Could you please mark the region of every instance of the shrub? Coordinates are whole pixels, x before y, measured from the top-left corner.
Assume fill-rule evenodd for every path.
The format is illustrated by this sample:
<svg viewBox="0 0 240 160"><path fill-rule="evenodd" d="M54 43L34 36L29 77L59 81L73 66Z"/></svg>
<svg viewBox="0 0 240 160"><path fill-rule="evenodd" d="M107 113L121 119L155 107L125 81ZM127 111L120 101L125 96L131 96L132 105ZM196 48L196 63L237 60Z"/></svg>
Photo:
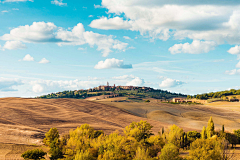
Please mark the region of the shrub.
<svg viewBox="0 0 240 160"><path fill-rule="evenodd" d="M145 102L150 102L150 100L146 100Z"/></svg>
<svg viewBox="0 0 240 160"><path fill-rule="evenodd" d="M165 145L161 151L161 155L159 157L160 160L180 160L181 158L179 156L179 152L178 147L171 143L169 143Z"/></svg>
<svg viewBox="0 0 240 160"><path fill-rule="evenodd" d="M238 140L238 143L240 143L240 129L236 130L234 130L234 134L235 134Z"/></svg>
<svg viewBox="0 0 240 160"><path fill-rule="evenodd" d="M189 156L190 159L197 160L221 160L222 156L222 146L221 141L214 139L198 139L192 143L190 147Z"/></svg>
<svg viewBox="0 0 240 160"><path fill-rule="evenodd" d="M22 157L25 159L31 159L36 160L45 159L44 156L48 153L45 152L41 149L35 149L33 150L29 150L23 153L21 156Z"/></svg>

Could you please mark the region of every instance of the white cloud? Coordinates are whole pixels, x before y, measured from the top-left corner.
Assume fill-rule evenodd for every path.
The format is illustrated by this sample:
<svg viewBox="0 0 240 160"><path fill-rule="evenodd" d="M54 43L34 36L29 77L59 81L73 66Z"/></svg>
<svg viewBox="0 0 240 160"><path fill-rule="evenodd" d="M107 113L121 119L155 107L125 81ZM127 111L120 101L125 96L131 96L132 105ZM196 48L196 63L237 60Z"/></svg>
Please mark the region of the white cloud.
<svg viewBox="0 0 240 160"><path fill-rule="evenodd" d="M5 13L6 13L10 11L4 10L0 12Z"/></svg>
<svg viewBox="0 0 240 160"><path fill-rule="evenodd" d="M33 22L33 24L31 25L20 26L11 30L10 33L11 34L5 34L1 37L0 38L2 40L9 41L13 41L32 42L54 42L58 41L55 39L54 32L57 28L53 23L49 22L48 23L42 22Z"/></svg>
<svg viewBox="0 0 240 160"><path fill-rule="evenodd" d="M135 47L131 46L127 49L135 49Z"/></svg>
<svg viewBox="0 0 240 160"><path fill-rule="evenodd" d="M17 8L12 8L12 10L20 10Z"/></svg>
<svg viewBox="0 0 240 160"><path fill-rule="evenodd" d="M209 52L209 51L214 49L216 45L215 42L211 41L204 41L194 40L191 44L187 43L181 44L176 44L173 46L169 48L169 52L170 50L171 54L184 53L196 54L205 53Z"/></svg>
<svg viewBox="0 0 240 160"><path fill-rule="evenodd" d="M11 50L22 49L26 49L27 48L25 44L23 44L19 41L7 41L3 47L2 48L4 51L6 49Z"/></svg>
<svg viewBox="0 0 240 160"><path fill-rule="evenodd" d="M123 36L124 39L131 40L131 38L127 36Z"/></svg>
<svg viewBox="0 0 240 160"><path fill-rule="evenodd" d="M128 45L128 43L124 43L120 41L113 38L113 36L109 36L96 33L95 33L91 31L85 31L84 26L80 23L73 27L71 31L55 26L54 23L48 22L47 23L43 22L33 22L33 24L31 25L20 26L11 30L9 34L4 34L4 35L0 37L0 40L11 41L18 41L30 43L48 43L52 42L56 43L60 46L65 45L74 45L72 46L79 45L88 44L92 47L97 46L97 50L102 52L104 57L105 57L111 52L113 52L113 50L121 51L125 51Z"/></svg>
<svg viewBox="0 0 240 160"><path fill-rule="evenodd" d="M164 88L170 88L182 85L183 84L185 83L179 80L172 79L168 78L166 78L166 79L162 81L159 85L159 87Z"/></svg>
<svg viewBox="0 0 240 160"><path fill-rule="evenodd" d="M63 3L62 1L64 0L55 0L51 1L51 4L54 4L60 6L67 6L67 3Z"/></svg>
<svg viewBox="0 0 240 160"><path fill-rule="evenodd" d="M13 88L20 85L23 85L22 81L21 81L17 79L12 79L0 77L0 91L6 92L11 91L17 91L17 90Z"/></svg>
<svg viewBox="0 0 240 160"><path fill-rule="evenodd" d="M97 5L94 4L94 8L105 8L103 6Z"/></svg>
<svg viewBox="0 0 240 160"><path fill-rule="evenodd" d="M94 16L92 15L87 16L90 17L90 18Z"/></svg>
<svg viewBox="0 0 240 160"><path fill-rule="evenodd" d="M94 68L97 69L105 69L116 68L127 69L132 68L132 65L131 64L127 65L124 64L123 60L119 60L114 58L110 59L106 59L105 61L99 61L97 65L96 64Z"/></svg>
<svg viewBox="0 0 240 160"><path fill-rule="evenodd" d="M132 80L126 83L127 86L142 86L144 84L144 80L138 77L137 77Z"/></svg>
<svg viewBox="0 0 240 160"><path fill-rule="evenodd" d="M104 57L108 56L111 51L112 53L112 49L115 49L121 51L125 51L125 50L128 45L128 43L124 43L118 40L115 40L111 37L113 36L100 35L102 34L95 33L91 31L87 31L83 33L85 40L92 48L95 45L97 45L97 49L98 51L102 51Z"/></svg>
<svg viewBox="0 0 240 160"><path fill-rule="evenodd" d="M34 0L7 0L3 1L3 3L10 2L28 2L26 1L34 2Z"/></svg>
<svg viewBox="0 0 240 160"><path fill-rule="evenodd" d="M32 91L36 93L40 93L43 92L44 88L39 84L34 84L32 87Z"/></svg>
<svg viewBox="0 0 240 160"><path fill-rule="evenodd" d="M113 51L111 50L114 49L121 51L125 51L126 48L128 44L117 40L113 39L113 37L92 32L93 31L86 31L81 23L80 23L72 29L72 31L63 30L63 29L58 30L56 38L60 39L66 42L57 43L60 45L81 45L87 43L92 47L94 47L95 44L97 46L97 50L102 52L104 57L108 56L109 53Z"/></svg>
<svg viewBox="0 0 240 160"><path fill-rule="evenodd" d="M148 1L138 0L140 1L132 0L102 0L101 6L96 6L106 8L110 17L114 14L120 17L108 18L104 17L92 21L91 26L95 28L104 29L125 29L135 31L139 31L141 35L148 36L153 39L167 40L172 36L177 39L183 39L188 38L194 40L198 40L202 42L214 42L216 45L210 45L210 50L215 48L214 46L226 43L231 44L240 44L240 3L236 1L227 4L225 1L178 1L175 0L171 1L160 1L156 0ZM209 51L209 49L201 50L201 52ZM117 24L115 20L119 20ZM125 21L122 17L124 17Z"/></svg>
<svg viewBox="0 0 240 160"><path fill-rule="evenodd" d="M44 64L49 63L51 62L45 58L42 58L38 63Z"/></svg>
<svg viewBox="0 0 240 160"><path fill-rule="evenodd" d="M121 80L132 79L137 78L133 75L124 75L122 76L112 77L112 79Z"/></svg>
<svg viewBox="0 0 240 160"><path fill-rule="evenodd" d="M87 49L85 48L83 48L79 47L78 50L82 50L82 51Z"/></svg>
<svg viewBox="0 0 240 160"><path fill-rule="evenodd" d="M98 19L92 21L89 26L93 28L103 29L106 30L113 29L117 30L122 29L130 29L131 27L131 26L128 21L124 21L123 18L117 17L112 18L108 19L106 18L108 17L100 17L102 18Z"/></svg>
<svg viewBox="0 0 240 160"><path fill-rule="evenodd" d="M229 70L225 71L225 74L232 75L240 74L240 69L236 70L238 69L232 69L234 70Z"/></svg>
<svg viewBox="0 0 240 160"><path fill-rule="evenodd" d="M34 58L28 54L23 58L23 61L34 61Z"/></svg>
<svg viewBox="0 0 240 160"><path fill-rule="evenodd" d="M240 54L240 46L236 45L235 47L231 47L227 52L231 54L237 55Z"/></svg>
<svg viewBox="0 0 240 160"><path fill-rule="evenodd" d="M30 84L32 87L32 91L36 93L43 93L56 92L66 90L86 89L93 87L94 87L101 84L99 81L83 81L76 79L77 80L61 81L43 80L41 80L31 81Z"/></svg>

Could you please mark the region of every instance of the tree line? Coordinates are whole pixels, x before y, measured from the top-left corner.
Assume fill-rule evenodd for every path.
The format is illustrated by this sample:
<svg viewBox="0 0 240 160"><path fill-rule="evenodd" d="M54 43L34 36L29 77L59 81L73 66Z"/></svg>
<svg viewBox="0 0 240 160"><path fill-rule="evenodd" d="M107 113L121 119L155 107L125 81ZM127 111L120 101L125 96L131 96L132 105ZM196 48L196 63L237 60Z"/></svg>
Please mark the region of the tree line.
<svg viewBox="0 0 240 160"><path fill-rule="evenodd" d="M226 98L226 96L235 95L240 95L240 89L238 90L233 89L229 90L216 92L213 92L201 94L193 95L195 96L188 95L187 98L192 99L190 98L195 98L203 100L211 99L216 98Z"/></svg>
<svg viewBox="0 0 240 160"><path fill-rule="evenodd" d="M57 128L52 128L45 134L45 138L43 139L43 143L50 148L49 153L51 160L59 159L72 160L185 160L226 160L231 158L234 154L229 149L240 142L240 129L236 130L232 133L225 132L224 125L221 131L215 131L212 117L208 122L208 126L203 128L201 133L194 131L184 132L183 129L175 125L170 126L168 129L164 130L164 128L156 135L153 134L151 130L153 126L145 121L133 122L123 130L123 135L116 131L108 135L107 135L102 131L95 130L87 124L82 125L74 130L70 130L69 134L60 136ZM47 153L38 149L30 150L22 154L23 159L44 159L44 157ZM189 154L183 158L180 154L179 150L189 150Z"/></svg>

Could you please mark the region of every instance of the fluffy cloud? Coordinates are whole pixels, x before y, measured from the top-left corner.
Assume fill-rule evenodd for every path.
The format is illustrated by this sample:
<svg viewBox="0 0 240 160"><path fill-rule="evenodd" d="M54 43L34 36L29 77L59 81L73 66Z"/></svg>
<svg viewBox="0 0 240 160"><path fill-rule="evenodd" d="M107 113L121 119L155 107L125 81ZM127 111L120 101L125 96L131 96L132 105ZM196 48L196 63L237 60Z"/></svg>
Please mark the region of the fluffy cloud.
<svg viewBox="0 0 240 160"><path fill-rule="evenodd" d="M51 3L59 6L67 6L67 3L63 3L62 1L64 0L54 0L52 1L51 2Z"/></svg>
<svg viewBox="0 0 240 160"><path fill-rule="evenodd" d="M23 61L34 61L34 58L28 54L23 58Z"/></svg>
<svg viewBox="0 0 240 160"><path fill-rule="evenodd" d="M7 41L3 47L2 49L5 50L6 49L11 50L22 49L26 49L27 48L25 44L23 44L19 41Z"/></svg>
<svg viewBox="0 0 240 160"><path fill-rule="evenodd" d="M183 84L185 83L183 82L178 80L167 78L166 79L162 81L159 85L159 87L164 88L170 88L182 85Z"/></svg>
<svg viewBox="0 0 240 160"><path fill-rule="evenodd" d="M90 45L92 47L97 46L97 50L102 52L104 57L108 56L109 53L114 51L111 50L113 49L121 51L125 51L125 50L128 45L127 43L124 43L117 40L113 39L113 37L92 32L93 31L86 31L81 23L78 24L78 25L74 27L71 31L65 30L62 29L58 30L56 38L60 39L65 42L61 42L57 44L59 45L81 45L86 43Z"/></svg>
<svg viewBox="0 0 240 160"><path fill-rule="evenodd" d="M138 77L137 77L132 80L126 83L127 86L142 86L144 84L144 80Z"/></svg>
<svg viewBox="0 0 240 160"><path fill-rule="evenodd" d="M97 19L92 21L89 26L93 28L103 29L106 30L113 29L117 30L122 29L130 29L131 27L131 23L130 25L128 21L124 21L123 18L117 17L112 18L108 19L106 18L108 17L101 17L103 18Z"/></svg>
<svg viewBox="0 0 240 160"><path fill-rule="evenodd" d="M114 58L110 59L106 59L105 61L99 61L97 65L96 64L94 68L97 69L105 69L116 68L127 69L132 68L132 65L131 64L127 65L124 64L123 60L119 60Z"/></svg>
<svg viewBox="0 0 240 160"><path fill-rule="evenodd" d="M45 58L42 58L38 63L44 64L49 63L51 62Z"/></svg>
<svg viewBox="0 0 240 160"><path fill-rule="evenodd" d="M230 48L227 52L231 54L237 55L240 54L240 46L236 45L235 47Z"/></svg>
<svg viewBox="0 0 240 160"><path fill-rule="evenodd" d="M20 26L11 30L10 33L11 34L6 34L1 37L0 38L1 40L10 41L14 41L31 42L51 42L55 41L56 42L57 40L54 35L54 30L58 29L57 28L54 24L55 23L47 22L48 23L42 22L33 22L33 24L31 25Z"/></svg>
<svg viewBox="0 0 240 160"><path fill-rule="evenodd" d="M107 8L110 17L112 13L120 17L108 18L104 17L92 21L91 26L95 28L104 29L125 29L135 31L139 31L141 35L146 35L154 39L168 40L172 36L176 39L183 39L188 38L194 40L198 40L202 45L203 43L205 49L202 50L196 47L197 53L207 52L215 48L214 46L226 43L231 44L240 44L240 3L236 1L227 2L225 1L189 1L191 0L181 1L174 0L168 1L160 1L156 0L148 1L138 0L140 1L132 0L102 0L101 7ZM186 44L188 47L187 52L193 52L193 44ZM184 44L181 45L176 45L173 49L178 47L182 48ZM204 44L205 42L212 44ZM124 21L122 17L124 17Z"/></svg>
<svg viewBox="0 0 240 160"><path fill-rule="evenodd" d="M240 69L236 70L238 69L232 69L234 70L229 70L225 71L225 74L232 75L240 74Z"/></svg>
<svg viewBox="0 0 240 160"><path fill-rule="evenodd" d="M18 91L12 87L23 85L22 81L21 81L17 79L12 79L4 78L0 77L0 91L6 92L11 91Z"/></svg>
<svg viewBox="0 0 240 160"><path fill-rule="evenodd" d="M169 52L170 50L171 54L182 53L188 53L193 54L206 53L210 51L211 50L213 50L216 45L215 42L209 41L204 41L194 40L191 44L187 43L181 44L176 44L173 46L169 48Z"/></svg>
<svg viewBox="0 0 240 160"><path fill-rule="evenodd" d="M10 41L14 41L32 43L43 43L54 42L58 44L59 46L66 45L74 45L72 46L79 45L88 44L92 47L97 46L97 50L102 52L104 57L106 57L110 52L114 52L112 50L125 51L128 45L128 43L124 43L118 40L114 39L111 35L109 36L92 32L93 31L85 31L84 26L80 23L76 25L78 26L74 26L72 30L66 30L60 27L57 27L54 23L48 22L47 23L43 22L33 22L33 24L31 25L20 26L11 30L9 34L4 34L4 35L0 37L0 40Z"/></svg>
<svg viewBox="0 0 240 160"><path fill-rule="evenodd" d="M75 79L77 80L61 81L43 80L31 81L30 84L32 87L32 91L36 93L40 93L55 92L66 90L71 90L82 89L87 89L93 87L94 87L101 84L99 81L83 81L79 80Z"/></svg>
<svg viewBox="0 0 240 160"><path fill-rule="evenodd" d="M115 40L111 37L113 36L100 35L102 34L95 33L91 31L86 31L85 33L84 31L84 36L86 43L88 43L92 48L95 45L97 45L97 49L98 51L102 51L104 57L108 56L111 51L112 53L112 49L118 50L121 51L125 51L125 50L128 45L128 43L124 43L118 40Z"/></svg>

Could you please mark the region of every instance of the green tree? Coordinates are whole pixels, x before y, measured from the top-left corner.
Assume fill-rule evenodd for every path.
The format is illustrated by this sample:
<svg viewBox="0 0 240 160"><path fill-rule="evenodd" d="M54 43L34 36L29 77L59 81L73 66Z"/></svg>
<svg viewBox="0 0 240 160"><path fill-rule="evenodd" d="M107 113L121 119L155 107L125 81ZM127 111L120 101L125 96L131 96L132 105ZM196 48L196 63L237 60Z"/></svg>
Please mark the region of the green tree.
<svg viewBox="0 0 240 160"><path fill-rule="evenodd" d="M161 151L161 153L159 157L160 160L178 160L183 159L179 157L179 151L178 147L171 143L169 143L165 145Z"/></svg>
<svg viewBox="0 0 240 160"><path fill-rule="evenodd" d="M22 157L27 160L30 159L36 160L45 159L44 156L48 153L45 152L41 149L35 149L33 150L29 150L23 153L21 156Z"/></svg>
<svg viewBox="0 0 240 160"><path fill-rule="evenodd" d="M49 152L51 155L50 159L55 160L53 159L63 158L62 145L60 143L59 137L59 133L57 129L58 128L51 128L45 135L45 137L43 141L45 145L49 146L50 147L50 151Z"/></svg>
<svg viewBox="0 0 240 160"><path fill-rule="evenodd" d="M43 139L43 143L48 146L50 147L51 144L54 140L59 138L59 133L57 129L58 128L52 128L45 134L45 138Z"/></svg>
<svg viewBox="0 0 240 160"><path fill-rule="evenodd" d="M238 140L238 143L240 143L240 129L236 130L234 130L234 134L235 134Z"/></svg>

